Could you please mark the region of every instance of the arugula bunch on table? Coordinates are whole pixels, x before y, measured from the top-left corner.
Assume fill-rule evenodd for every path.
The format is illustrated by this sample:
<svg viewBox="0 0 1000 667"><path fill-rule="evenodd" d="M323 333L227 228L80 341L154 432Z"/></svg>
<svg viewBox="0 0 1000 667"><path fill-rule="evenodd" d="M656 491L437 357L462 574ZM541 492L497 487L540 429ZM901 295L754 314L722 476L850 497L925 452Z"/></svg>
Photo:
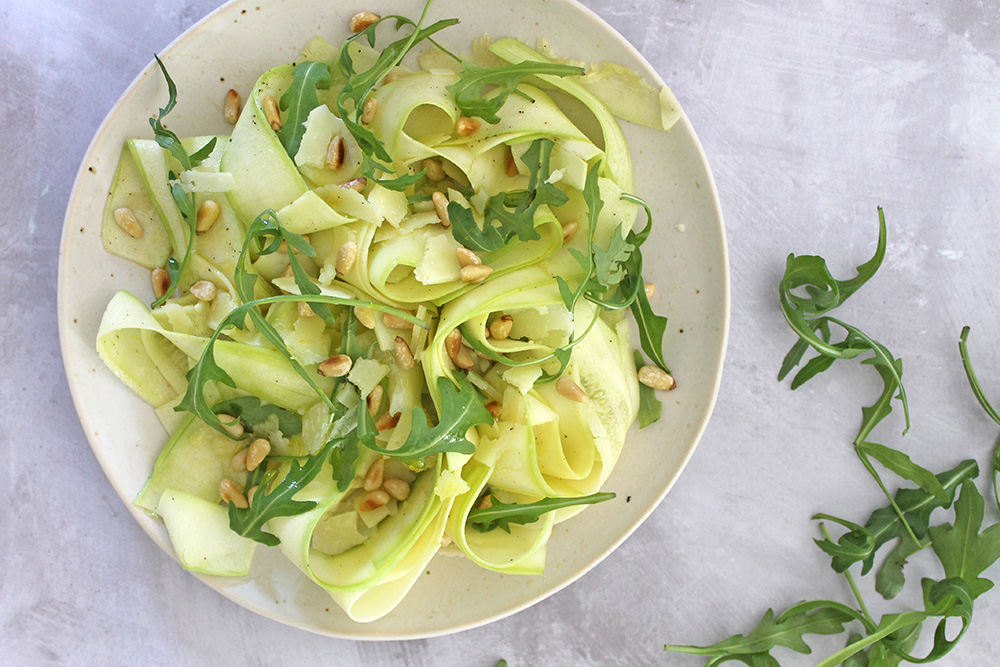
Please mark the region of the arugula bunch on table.
<svg viewBox="0 0 1000 667"><path fill-rule="evenodd" d="M981 575L1000 557L1000 523L983 527L985 501L974 481L980 470L975 461L964 460L948 471L935 474L911 460L903 451L869 440L874 428L890 414L895 401L902 407L909 428L909 410L902 382L903 364L886 347L856 327L829 315L875 274L881 264L887 247L884 213L879 209L879 241L874 257L857 268L857 277L836 281L821 257L790 255L778 290L782 313L799 338L786 357L779 373L780 380L799 367L791 385L794 389L831 367L836 360L864 357L861 363L872 367L882 380L883 390L875 403L862 409L862 424L852 444L863 466L886 496L887 504L871 513L864 525L824 513L813 518L844 528L835 540L821 522L822 538L815 543L831 557L831 568L845 577L856 606L824 599L799 603L777 615L769 608L755 629L746 635L738 634L709 646L666 645L664 650L708 656L708 667L736 661L752 667L775 667L780 664L771 652L781 647L809 655L808 635L845 635L845 647L817 663L817 667L893 667L905 663L928 663L942 658L954 647L970 626L975 600L992 588L994 583ZM906 585L904 569L908 559L923 551L939 564L940 577L921 580L923 607L884 614L878 620L870 613L851 570L856 569L862 577L870 574L881 557L875 576L875 589L886 601L895 598ZM961 333L960 356L976 398L993 420L1000 424L1000 415L989 403L975 375L967 349L968 326ZM890 494L875 464L913 484ZM926 624L934 624L932 647L923 655L913 655ZM954 509L954 521L934 521L938 510ZM993 456L994 489L1000 472L1000 448ZM959 628L945 626L951 618L958 619ZM817 353L803 364L809 349ZM842 333L841 340L835 340L834 332Z"/></svg>

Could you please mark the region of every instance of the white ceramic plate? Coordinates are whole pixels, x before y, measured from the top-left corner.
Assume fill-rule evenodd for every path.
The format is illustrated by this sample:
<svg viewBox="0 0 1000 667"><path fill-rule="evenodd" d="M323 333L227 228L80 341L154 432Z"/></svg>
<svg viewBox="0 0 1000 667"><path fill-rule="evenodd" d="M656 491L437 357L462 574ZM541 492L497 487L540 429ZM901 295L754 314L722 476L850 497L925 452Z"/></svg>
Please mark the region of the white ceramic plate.
<svg viewBox="0 0 1000 667"><path fill-rule="evenodd" d="M651 204L657 225L644 250L646 279L658 285L653 307L671 318L665 348L679 387L664 396L663 418L656 426L631 432L620 461L604 488L619 494L615 501L595 506L556 528L549 545L546 573L539 577L506 576L486 571L461 558L435 557L403 603L385 618L370 624L356 624L275 549L259 548L251 576L238 579L200 577L222 594L264 616L320 633L359 639L395 639L433 636L481 625L527 607L574 581L618 546L661 501L691 455L711 413L719 383L728 329L728 265L722 218L712 177L693 129L685 117L669 134L624 124L634 156L637 193ZM112 295L122 287L141 295L149 295L149 272L103 252L100 234L103 205L124 139L151 136L147 118L166 101L165 85L152 63L131 85L103 122L80 168L66 216L61 248L58 317L66 372L79 416L94 452L112 485L143 528L167 553L173 554L161 523L131 506L166 438L151 409L115 379L95 355L95 339L102 312ZM312 35L320 33L336 43L347 36L347 23L355 3L301 1L237 0L209 15L160 53L178 86L179 102L169 124L180 136L229 132L220 108L229 87L248 92L261 71L292 60ZM531 43L546 36L560 55L581 60L618 62L635 69L659 87L661 79L635 49L591 11L572 0L493 0L472 5L462 0L435 0L430 18L459 17L463 23L444 32L440 39L461 52L480 34L511 35ZM412 0L371 0L364 9L418 16L422 3Z"/></svg>

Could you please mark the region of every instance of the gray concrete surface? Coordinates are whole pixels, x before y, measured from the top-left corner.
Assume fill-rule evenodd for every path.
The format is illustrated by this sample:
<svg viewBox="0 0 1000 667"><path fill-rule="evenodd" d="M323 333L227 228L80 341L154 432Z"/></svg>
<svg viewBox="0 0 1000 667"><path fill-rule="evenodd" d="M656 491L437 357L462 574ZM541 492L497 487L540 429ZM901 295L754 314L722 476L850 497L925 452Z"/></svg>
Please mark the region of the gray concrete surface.
<svg viewBox="0 0 1000 667"><path fill-rule="evenodd" d="M788 252L825 255L841 276L870 255L876 232L876 205L884 205L889 225L889 254L881 273L844 308L843 316L883 341L904 361L914 424L904 439L898 411L875 435L938 471L968 456L986 464L998 430L977 408L962 374L956 344L961 325L971 324L980 377L1000 397L997 304L997 224L1000 214L1000 2L980 1L583 0L637 46L673 87L701 137L716 177L725 213L732 261L732 326L727 366L716 413L696 455L666 501L620 549L570 588L512 618L453 636L409 642L364 643L322 638L255 616L219 596L164 556L128 516L98 467L77 421L62 370L55 314L57 255L63 212L82 156L101 119L151 54L217 5L217 0L114 2L107 0L5 0L0 6L0 202L0 288L4 407L0 413L0 663L6 665L384 665L490 667L502 656L513 665L701 665L697 658L663 654L662 644L709 642L752 629L761 613L815 597L850 602L850 591L812 542L818 531L810 515L824 511L863 521L880 497L850 449L862 402L878 394L868 369L846 366L793 393L774 377L792 337L776 308L776 286ZM942 665L991 665L1000 653L1000 592L979 599L971 630ZM783 653L789 665L812 665L838 645L821 639L812 657ZM941 576L931 566L909 576ZM889 610L871 594L874 614Z"/></svg>

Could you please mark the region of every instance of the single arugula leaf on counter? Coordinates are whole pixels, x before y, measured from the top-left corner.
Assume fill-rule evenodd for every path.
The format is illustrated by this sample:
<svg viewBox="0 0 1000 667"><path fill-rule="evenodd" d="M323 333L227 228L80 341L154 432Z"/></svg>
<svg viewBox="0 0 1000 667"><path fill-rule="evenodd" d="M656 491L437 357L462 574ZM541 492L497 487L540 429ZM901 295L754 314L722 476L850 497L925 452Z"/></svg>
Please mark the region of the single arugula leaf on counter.
<svg viewBox="0 0 1000 667"><path fill-rule="evenodd" d="M489 252L499 250L511 242L515 237L522 241L539 240L540 236L533 225L536 210L543 205L558 207L568 202L568 196L553 183L549 183L551 154L554 147L554 141L550 139L536 139L520 158L529 170L529 184L526 190L499 193L490 197L485 207L483 227L479 227L472 210L455 201L449 202L448 211L455 240L465 247L475 251Z"/></svg>
<svg viewBox="0 0 1000 667"><path fill-rule="evenodd" d="M275 517L293 516L307 512L318 504L313 501L297 501L292 498L318 475L333 449L339 444L337 440L331 440L321 450L301 464L296 460L289 461L286 473L274 487L269 489L277 470L265 470L266 466L259 467L247 476L246 491L258 486L248 508L237 508L233 501L229 502L229 521L231 530L239 535L269 546L276 546L281 543L278 537L264 529L267 522Z"/></svg>
<svg viewBox="0 0 1000 667"><path fill-rule="evenodd" d="M163 119L175 108L177 99L176 86L162 61L154 54L155 59L167 84L168 90L168 102L164 107L160 108L158 114L149 118L157 144L166 150L180 163L183 170L190 170L198 165L211 154L217 142L214 137L192 154L188 154L177 135L162 124ZM166 268L170 279L168 290L151 304L151 309L158 307L174 294L180 285L182 277L189 263L196 240L196 229L197 219L194 194L185 192L178 182L169 183L172 197L188 229L188 243L183 257L179 262L175 256L169 257ZM171 171L169 177L172 182L175 177Z"/></svg>
<svg viewBox="0 0 1000 667"><path fill-rule="evenodd" d="M457 82L446 87L454 94L457 106L466 117L479 117L491 124L498 124L501 120L497 114L503 106L510 94L515 93L534 101L517 88L525 78L533 75L572 76L581 76L586 72L580 67L560 64L529 61L524 61L518 64L489 67L479 67L464 63ZM483 96L484 88L496 86L496 92L489 97Z"/></svg>
<svg viewBox="0 0 1000 667"><path fill-rule="evenodd" d="M470 510L467 522L479 532L487 532L497 528L509 533L511 524L527 524L536 522L543 514L560 509L609 501L617 496L613 493L604 492L577 497L557 498L545 498L536 502L521 504L508 504L499 501L495 496L491 496L491 507Z"/></svg>
<svg viewBox="0 0 1000 667"><path fill-rule="evenodd" d="M293 412L272 404L264 404L257 396L243 396L219 402L211 407L216 414L227 414L240 419L240 421L250 426L262 424L273 415L278 419L278 427L284 437L288 437L301 433L302 429L301 418Z"/></svg>
<svg viewBox="0 0 1000 667"><path fill-rule="evenodd" d="M657 399L655 390L645 384L639 383L639 402L638 417L640 429L656 422L660 419L662 408L662 403ZM634 359L637 371L645 365L645 361L641 353L637 349L634 353Z"/></svg>
<svg viewBox="0 0 1000 667"><path fill-rule="evenodd" d="M429 455L447 452L470 454L475 453L475 445L465 438L469 429L478 425L492 424L495 420L486 406L483 394L461 374L456 374L456 384L446 377L436 378L442 406L437 426L430 426L427 414L421 407L414 407L411 430L406 440L399 448L391 450L384 449L372 443L365 443L368 447L390 457L408 460L418 459Z"/></svg>
<svg viewBox="0 0 1000 667"><path fill-rule="evenodd" d="M279 108L287 114L277 135L288 154L293 159L298 152L305 129L304 124L309 114L320 104L317 94L317 89L328 89L332 82L328 65L322 62L306 61L296 65L293 71L293 81L280 99Z"/></svg>

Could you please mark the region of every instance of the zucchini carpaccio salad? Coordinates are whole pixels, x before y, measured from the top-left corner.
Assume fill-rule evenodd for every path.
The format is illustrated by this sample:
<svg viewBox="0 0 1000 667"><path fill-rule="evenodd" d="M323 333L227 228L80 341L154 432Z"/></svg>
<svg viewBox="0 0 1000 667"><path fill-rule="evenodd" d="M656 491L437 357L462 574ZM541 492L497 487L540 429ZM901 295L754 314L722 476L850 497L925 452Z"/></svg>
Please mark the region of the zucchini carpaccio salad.
<svg viewBox="0 0 1000 667"><path fill-rule="evenodd" d="M457 19L431 21L361 12L340 45L315 37L295 62L264 71L250 91L229 90L223 107L232 135L180 138L162 124L178 100L168 65L157 58L170 99L150 120L154 138L126 141L108 200L103 228L105 249L152 270L153 303L120 290L107 305L96 344L101 357L117 376L153 407L170 436L135 504L162 518L181 565L195 572L247 576L258 544L278 548L357 622L373 621L394 609L438 550L461 554L485 568L505 573L541 574L553 525L615 495L601 492L634 420L648 426L661 415L655 392L674 388L662 351L666 321L649 306L654 286L643 281L641 247L651 231L650 210L634 192L631 156L617 118L668 131L681 114L673 96L620 65L575 63L555 56L543 39L536 50L513 38L476 40L469 55L455 56L437 41ZM631 311L642 351L632 349L627 312Z"/></svg>

